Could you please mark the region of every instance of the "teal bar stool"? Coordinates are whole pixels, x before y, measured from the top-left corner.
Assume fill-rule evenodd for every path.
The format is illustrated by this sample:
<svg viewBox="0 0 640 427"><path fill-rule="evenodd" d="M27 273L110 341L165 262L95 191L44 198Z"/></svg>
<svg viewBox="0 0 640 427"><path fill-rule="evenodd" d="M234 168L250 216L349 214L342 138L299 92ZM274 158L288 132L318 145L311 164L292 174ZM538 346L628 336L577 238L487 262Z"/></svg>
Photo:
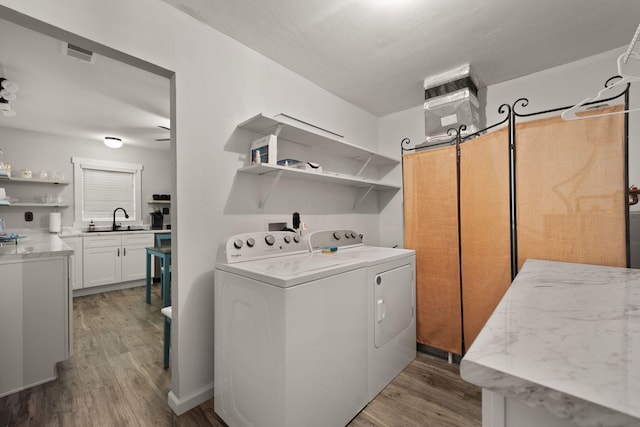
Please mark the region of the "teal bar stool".
<svg viewBox="0 0 640 427"><path fill-rule="evenodd" d="M170 292L171 255L171 233L157 233L155 247L146 247L146 303L150 305L151 299L151 257L154 256L159 259L161 268L161 285L162 307L166 307L171 305Z"/></svg>

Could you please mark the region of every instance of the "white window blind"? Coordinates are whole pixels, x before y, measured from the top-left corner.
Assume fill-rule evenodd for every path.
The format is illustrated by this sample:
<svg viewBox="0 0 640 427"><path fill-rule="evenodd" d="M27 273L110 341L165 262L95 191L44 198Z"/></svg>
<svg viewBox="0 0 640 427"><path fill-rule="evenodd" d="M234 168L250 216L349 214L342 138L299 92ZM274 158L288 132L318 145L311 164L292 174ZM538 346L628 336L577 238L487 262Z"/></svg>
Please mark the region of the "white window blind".
<svg viewBox="0 0 640 427"><path fill-rule="evenodd" d="M113 213L116 208L121 207L125 209L130 218L126 219L121 209L116 212L116 221L125 223L142 225L141 180L142 165L122 162L73 157L72 162L74 166L74 194L75 202L74 227L86 227L92 220L97 225L105 226L111 224L113 220Z"/></svg>
<svg viewBox="0 0 640 427"><path fill-rule="evenodd" d="M82 213L83 221L92 220L97 221L112 220L114 208L122 207L127 211L130 221L136 219L136 200L135 173L87 168L83 170L83 202ZM120 220L124 220L124 214L120 209L116 214L116 219Z"/></svg>

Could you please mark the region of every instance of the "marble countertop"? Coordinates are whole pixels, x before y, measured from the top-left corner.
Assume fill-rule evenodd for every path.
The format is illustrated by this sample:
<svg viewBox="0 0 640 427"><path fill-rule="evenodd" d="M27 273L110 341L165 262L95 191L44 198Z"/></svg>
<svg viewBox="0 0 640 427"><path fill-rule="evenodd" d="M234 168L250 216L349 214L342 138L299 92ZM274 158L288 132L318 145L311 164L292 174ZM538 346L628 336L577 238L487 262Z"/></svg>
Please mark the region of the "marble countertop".
<svg viewBox="0 0 640 427"><path fill-rule="evenodd" d="M73 255L73 249L64 242L64 237L73 237L133 234L152 233L170 233L171 230L147 230L126 231L84 232L80 230L68 229L59 234L53 233L38 229L15 229L10 232L26 237L18 239L17 245L15 241L4 242L0 243L0 261L20 259L36 258L69 255Z"/></svg>
<svg viewBox="0 0 640 427"><path fill-rule="evenodd" d="M461 362L461 376L468 382L532 406L543 406L558 417L571 420L580 426L640 426L640 270L536 260L527 260L503 298Z"/></svg>
<svg viewBox="0 0 640 427"><path fill-rule="evenodd" d="M45 233L37 230L15 230L17 234L26 236L17 240L17 245L15 241L1 243L0 250L0 261L28 259L48 257L72 255L74 250L69 246L56 234Z"/></svg>

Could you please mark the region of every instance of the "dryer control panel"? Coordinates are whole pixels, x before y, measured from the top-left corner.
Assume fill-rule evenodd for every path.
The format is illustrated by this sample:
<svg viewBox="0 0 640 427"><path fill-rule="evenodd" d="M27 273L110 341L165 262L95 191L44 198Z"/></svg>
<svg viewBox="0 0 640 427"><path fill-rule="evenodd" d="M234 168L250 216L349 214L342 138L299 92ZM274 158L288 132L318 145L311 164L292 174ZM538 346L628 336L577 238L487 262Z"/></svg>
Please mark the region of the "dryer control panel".
<svg viewBox="0 0 640 427"><path fill-rule="evenodd" d="M218 251L218 262L227 263L233 263L284 255L288 255L298 253L305 253L309 251L306 244L299 235L293 232L277 231L272 231L268 232L257 232L234 235L226 239L222 244Z"/></svg>
<svg viewBox="0 0 640 427"><path fill-rule="evenodd" d="M308 244L312 251L321 250L330 247L351 247L363 245L362 235L352 230L329 230L325 231L312 232L308 237Z"/></svg>

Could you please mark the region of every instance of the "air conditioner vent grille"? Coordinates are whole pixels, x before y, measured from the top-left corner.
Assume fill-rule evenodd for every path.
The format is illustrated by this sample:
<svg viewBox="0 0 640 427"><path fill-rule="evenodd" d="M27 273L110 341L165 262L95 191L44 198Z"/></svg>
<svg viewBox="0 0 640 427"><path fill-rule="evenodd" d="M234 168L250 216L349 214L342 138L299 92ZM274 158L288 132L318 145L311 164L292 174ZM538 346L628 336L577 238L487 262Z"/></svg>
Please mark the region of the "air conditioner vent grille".
<svg viewBox="0 0 640 427"><path fill-rule="evenodd" d="M63 43L63 52L65 55L86 63L94 64L96 60L96 54L93 52L78 46L68 43Z"/></svg>

